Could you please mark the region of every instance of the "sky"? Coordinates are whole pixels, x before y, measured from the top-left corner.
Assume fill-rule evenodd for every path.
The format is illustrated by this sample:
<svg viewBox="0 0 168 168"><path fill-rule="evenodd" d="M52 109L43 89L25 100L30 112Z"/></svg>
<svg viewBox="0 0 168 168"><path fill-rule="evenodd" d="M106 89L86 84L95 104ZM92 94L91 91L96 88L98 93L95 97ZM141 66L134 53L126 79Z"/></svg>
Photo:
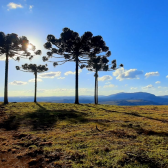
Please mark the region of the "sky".
<svg viewBox="0 0 168 168"><path fill-rule="evenodd" d="M86 31L91 31L94 36L101 35L112 53L109 58L110 62L115 59L117 60L117 65L124 64L124 68L120 68L114 71L104 72L99 72L99 79L98 83L99 89L99 95L109 95L121 92L147 92L157 95L168 95L168 33L168 0L157 0L104 0L52 0L48 1L20 0L0 0L0 15L1 21L0 30L6 34L15 33L19 36L26 36L30 42L36 46L36 48L42 50L41 56L36 56L30 61L22 59L19 61L9 60L8 96L34 96L34 73L17 71L15 66L20 66L25 63L42 64L48 64L49 71L38 75L37 91L37 96L75 96L75 62L68 62L54 68L52 63L42 62L42 56L47 56L46 51L43 46L46 41L47 34L51 34L59 38L63 28L67 27L74 31L78 32L81 37ZM79 75L79 95L94 95L94 73L90 72L86 69L81 69ZM0 97L4 97L4 91L5 65L4 56L0 56Z"/></svg>

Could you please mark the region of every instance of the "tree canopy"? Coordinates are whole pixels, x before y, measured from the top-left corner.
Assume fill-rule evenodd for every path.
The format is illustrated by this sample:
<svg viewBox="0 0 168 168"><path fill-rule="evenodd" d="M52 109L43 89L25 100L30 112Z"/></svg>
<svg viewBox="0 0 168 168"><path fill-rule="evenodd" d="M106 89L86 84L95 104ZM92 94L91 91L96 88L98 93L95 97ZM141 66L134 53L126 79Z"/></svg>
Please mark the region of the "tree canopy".
<svg viewBox="0 0 168 168"><path fill-rule="evenodd" d="M24 36L20 37L19 38L17 34L13 33L5 35L5 33L1 32L0 33L0 56L6 55L5 64L5 79L4 96L4 104L8 104L8 70L9 58L11 58L15 60L15 61L19 61L21 57L22 58L25 58L30 60L32 59L34 55L39 55L41 54L41 50L36 50L35 52L35 46L28 42L30 41ZM31 53L29 49L28 51L28 46L32 46L31 47L32 52Z"/></svg>
<svg viewBox="0 0 168 168"><path fill-rule="evenodd" d="M38 65L38 66L35 64L27 64L27 63L21 66L22 67L16 66L17 71L18 70L20 70L26 72L31 72L36 73L34 72L40 73L44 72L48 70L47 65L48 64L42 65Z"/></svg>
<svg viewBox="0 0 168 168"><path fill-rule="evenodd" d="M19 61L21 57L22 58L28 58L30 60L32 59L34 55L41 55L41 50L36 50L36 48L33 44L29 43L29 40L24 36L18 37L18 35L14 33L9 34L5 35L5 33L1 32L0 33L0 56L5 55L3 54L8 54L9 57L14 59L15 60ZM32 48L28 50L28 47L30 45L31 47ZM33 53L31 52L32 50L33 52ZM14 58L15 57L17 58Z"/></svg>
<svg viewBox="0 0 168 168"><path fill-rule="evenodd" d="M105 56L110 56L111 54L102 37L98 35L99 36L93 36L93 34L92 33L88 31L86 32L81 36L80 37L78 33L73 31L68 28L64 28L62 33L60 34L60 38L57 38L53 35L48 35L47 38L47 42L43 46L47 49L51 51L47 52L47 56L43 56L43 61L48 61L51 57L54 58L62 58L65 60L57 61L53 61L53 65L56 66L64 63L68 61L75 61L76 63L76 70L75 95L75 103L77 104L79 103L78 96L78 67L83 68L85 67L87 63L86 60L88 60L94 57L94 56L103 52L106 52ZM61 55L61 57L57 57L52 55L54 54Z"/></svg>
<svg viewBox="0 0 168 168"><path fill-rule="evenodd" d="M38 65L38 66L35 64L23 64L25 65L20 66L22 67L16 66L16 70L20 70L24 72L30 72L34 73L35 77L35 89L34 98L34 102L36 102L37 88L37 73L41 73L47 71L48 70L47 65L48 64L44 65Z"/></svg>

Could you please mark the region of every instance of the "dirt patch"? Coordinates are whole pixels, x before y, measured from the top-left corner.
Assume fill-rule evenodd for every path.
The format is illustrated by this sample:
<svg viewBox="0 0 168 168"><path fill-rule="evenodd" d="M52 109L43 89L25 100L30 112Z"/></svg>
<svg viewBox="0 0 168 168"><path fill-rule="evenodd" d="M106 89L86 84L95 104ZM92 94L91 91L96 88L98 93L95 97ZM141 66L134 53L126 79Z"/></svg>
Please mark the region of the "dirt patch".
<svg viewBox="0 0 168 168"><path fill-rule="evenodd" d="M22 133L19 133L15 131L10 131L6 132L4 129L3 134L4 138L0 138L0 162L1 168L20 168L18 167L30 168L59 167L67 167L72 168L71 161L75 161L77 163L82 163L81 159L84 158L84 155L77 153L68 153L62 152L62 150L61 149L57 150L54 152L47 152L43 150L43 147L48 146L52 146L53 143L51 141L47 141L38 137L34 135ZM61 163L57 163L56 161L62 161ZM36 150L35 148L31 146L36 146ZM10 139L10 141L8 140L6 139Z"/></svg>

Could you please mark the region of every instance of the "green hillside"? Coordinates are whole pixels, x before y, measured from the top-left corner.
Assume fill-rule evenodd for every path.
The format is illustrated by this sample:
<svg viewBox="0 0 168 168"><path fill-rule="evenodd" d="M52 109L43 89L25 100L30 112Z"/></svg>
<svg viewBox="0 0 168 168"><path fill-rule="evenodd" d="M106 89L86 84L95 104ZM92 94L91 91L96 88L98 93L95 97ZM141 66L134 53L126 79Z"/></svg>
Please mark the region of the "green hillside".
<svg viewBox="0 0 168 168"><path fill-rule="evenodd" d="M105 105L83 104L78 105L74 104L48 103L10 103L4 106L1 102L0 105L0 168L21 167L38 167L55 167L94 168L98 167L111 168L117 168L121 167L128 168L161 168L168 168L168 106L119 106Z"/></svg>

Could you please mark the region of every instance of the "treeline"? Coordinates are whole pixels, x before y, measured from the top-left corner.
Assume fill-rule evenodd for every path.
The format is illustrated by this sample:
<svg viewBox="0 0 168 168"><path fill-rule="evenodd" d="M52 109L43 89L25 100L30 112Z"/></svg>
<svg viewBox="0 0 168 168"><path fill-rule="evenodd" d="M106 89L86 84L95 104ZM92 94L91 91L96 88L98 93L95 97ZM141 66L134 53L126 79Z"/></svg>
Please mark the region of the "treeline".
<svg viewBox="0 0 168 168"><path fill-rule="evenodd" d="M73 31L68 28L64 28L58 39L53 35L47 35L47 41L44 45L44 48L48 50L45 56L41 57L44 62L53 62L54 67L61 65L69 61L74 61L76 65L75 66L76 70L75 79L75 104L79 104L78 87L78 68L86 68L90 71L94 71L95 83L95 89L94 94L95 104L98 104L98 71L112 71L117 69L116 60L113 60L110 65L108 59L111 55L111 52L107 46L105 42L101 36L95 36L90 32L86 32L81 36L76 32ZM11 58L18 62L22 58L32 60L34 56L41 55L41 50L36 50L36 47L30 43L26 36L19 37L15 33L4 35L6 34L0 31L0 56L4 55L6 56L5 65L5 74L4 97L4 104L8 104L8 68L9 58ZM41 73L48 70L47 64L43 65L29 64L26 63L20 67L16 65L16 70L20 70L26 72L30 72L34 73L35 77L35 85L34 102L36 102L37 82L37 73ZM49 61L50 58L55 58L57 61ZM124 67L121 63L119 67Z"/></svg>

